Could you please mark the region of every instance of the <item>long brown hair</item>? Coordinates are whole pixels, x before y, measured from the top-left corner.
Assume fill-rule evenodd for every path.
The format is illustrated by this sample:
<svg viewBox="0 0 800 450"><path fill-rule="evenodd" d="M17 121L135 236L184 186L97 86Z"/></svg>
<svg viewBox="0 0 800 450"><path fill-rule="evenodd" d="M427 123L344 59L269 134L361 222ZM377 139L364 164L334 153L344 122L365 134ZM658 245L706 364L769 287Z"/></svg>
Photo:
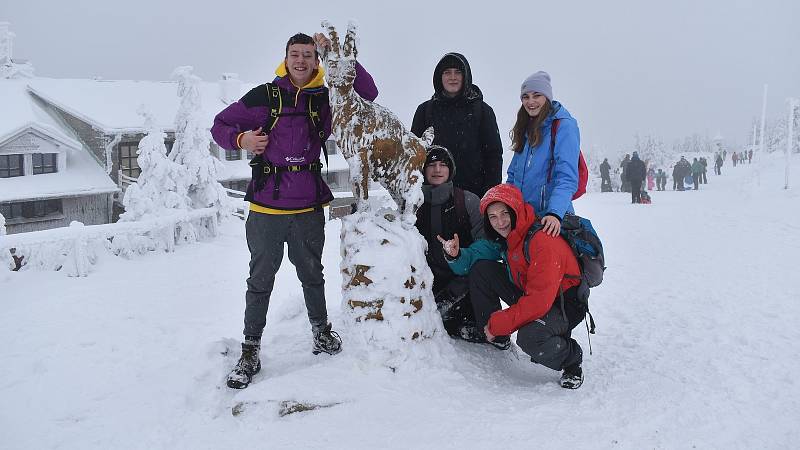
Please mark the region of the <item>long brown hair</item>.
<svg viewBox="0 0 800 450"><path fill-rule="evenodd" d="M531 147L535 147L539 145L542 135L540 128L545 119L549 116L552 110L551 103L547 100L536 117L531 117L522 105L517 114L516 122L509 134L512 142L512 150L518 153L522 151L526 137Z"/></svg>

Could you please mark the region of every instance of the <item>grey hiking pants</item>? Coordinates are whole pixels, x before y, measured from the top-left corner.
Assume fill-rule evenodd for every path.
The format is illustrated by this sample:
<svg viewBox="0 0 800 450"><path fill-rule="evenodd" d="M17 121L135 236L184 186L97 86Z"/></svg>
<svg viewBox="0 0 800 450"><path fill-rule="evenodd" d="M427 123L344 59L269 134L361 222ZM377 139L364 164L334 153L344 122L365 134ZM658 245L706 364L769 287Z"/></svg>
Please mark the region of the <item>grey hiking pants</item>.
<svg viewBox="0 0 800 450"><path fill-rule="evenodd" d="M568 366L582 363L582 348L571 336L571 330L565 310L561 308L561 300L559 296L548 312L542 317L519 328L516 341L517 345L530 356L532 361L554 370L561 370ZM490 314L501 309L500 299L510 305L516 304L522 293L520 289L510 281L505 265L494 261L482 260L473 265L469 273L471 298L478 328L483 329L488 322Z"/></svg>
<svg viewBox="0 0 800 450"><path fill-rule="evenodd" d="M296 214L276 215L250 212L246 224L246 237L251 256L249 277L247 281L246 304L244 322L244 336L261 336L266 323L267 312L276 274L282 262L285 242L288 247L288 258L295 267L298 278L301 283L309 320L313 328L318 328L327 324L327 313L324 289L323 266L321 262L324 239L324 212L319 210Z"/></svg>

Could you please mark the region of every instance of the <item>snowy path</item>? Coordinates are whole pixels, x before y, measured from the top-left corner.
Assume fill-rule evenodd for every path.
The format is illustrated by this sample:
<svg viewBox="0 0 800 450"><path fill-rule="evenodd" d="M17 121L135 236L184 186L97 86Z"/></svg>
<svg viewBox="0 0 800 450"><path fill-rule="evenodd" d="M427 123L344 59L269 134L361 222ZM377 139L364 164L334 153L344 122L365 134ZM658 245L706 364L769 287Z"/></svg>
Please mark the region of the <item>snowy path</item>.
<svg viewBox="0 0 800 450"><path fill-rule="evenodd" d="M0 448L312 448L502 448L789 448L800 442L800 389L796 380L800 350L800 329L793 323L800 314L796 261L800 246L800 164L793 165L793 190L783 191L782 159L773 159L759 166L729 167L698 192L653 192L653 205L630 205L628 194L589 194L575 205L579 213L591 218L604 240L609 267L604 284L592 293L592 308L598 327L590 357L584 327L574 332L586 351L586 382L578 392L558 388L558 373L530 363L520 351L501 352L487 346L446 341L427 344L439 358L402 366L395 373L371 361L368 349L341 323L338 263L339 221L328 222L325 258L329 311L345 342L345 352L334 357L311 355L310 333L299 287L286 257L276 284L262 351L263 370L249 389L236 393L221 387L226 373L237 357L248 255L241 222L228 222L220 239L178 249L174 254L155 254L130 260L105 258L88 278L74 279L55 272L0 273L0 336L6 344L0 350ZM281 401L305 401L330 407L279 417ZM234 416L231 408L241 403L242 413Z"/></svg>

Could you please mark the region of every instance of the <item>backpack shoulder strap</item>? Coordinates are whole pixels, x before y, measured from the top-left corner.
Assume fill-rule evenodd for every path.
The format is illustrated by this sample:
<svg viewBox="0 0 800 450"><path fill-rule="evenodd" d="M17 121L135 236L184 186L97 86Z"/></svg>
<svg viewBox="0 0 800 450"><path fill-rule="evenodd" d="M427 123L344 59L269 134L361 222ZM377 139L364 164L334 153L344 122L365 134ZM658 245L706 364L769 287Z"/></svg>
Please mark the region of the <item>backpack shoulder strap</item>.
<svg viewBox="0 0 800 450"><path fill-rule="evenodd" d="M551 126L550 151L550 158L548 167L547 182L549 184L552 178L552 173L555 162L554 157L554 149L556 141L556 136L560 121L560 119L554 119Z"/></svg>
<svg viewBox="0 0 800 450"><path fill-rule="evenodd" d="M531 258L529 247L530 242L537 231L542 230L543 226L540 221L535 221L529 228L524 239L523 244L523 253L525 260L528 265L530 264Z"/></svg>
<svg viewBox="0 0 800 450"><path fill-rule="evenodd" d="M269 134L276 124L280 116L283 104L283 99L280 88L273 83L266 83L265 86L266 90L267 104L269 111L263 131L267 134Z"/></svg>
<svg viewBox="0 0 800 450"><path fill-rule="evenodd" d="M453 198L454 196L454 205L457 217L459 229L463 228L465 226L469 226L470 222L468 214L465 203L465 197L463 189L454 186Z"/></svg>
<svg viewBox="0 0 800 450"><path fill-rule="evenodd" d="M322 147L322 151L325 161L326 169L329 165L327 149L325 143L327 136L325 132L324 125L321 119L320 112L323 106L328 100L328 92L326 87L322 92L310 95L307 109L309 119L320 141Z"/></svg>

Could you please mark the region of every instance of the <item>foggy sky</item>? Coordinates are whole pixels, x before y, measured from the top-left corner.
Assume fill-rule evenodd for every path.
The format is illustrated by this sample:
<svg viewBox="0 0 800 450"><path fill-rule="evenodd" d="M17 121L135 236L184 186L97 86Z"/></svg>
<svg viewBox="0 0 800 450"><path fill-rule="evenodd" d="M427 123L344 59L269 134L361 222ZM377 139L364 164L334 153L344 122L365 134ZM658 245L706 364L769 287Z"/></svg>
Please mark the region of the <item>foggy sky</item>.
<svg viewBox="0 0 800 450"><path fill-rule="evenodd" d="M359 24L359 59L373 75L380 90L377 102L392 109L408 126L418 104L432 96L432 70L444 52L463 52L472 66L473 78L496 113L505 145L519 104L519 85L530 74L540 69L551 73L554 95L579 120L583 149L613 155L631 149L634 134L660 136L667 144L694 133L713 136L721 132L730 148L750 140L753 119L760 116L763 84L769 83L768 119L787 114L786 97L800 97L800 0L744 1L740 0L610 1L492 1L469 7L470 2L405 1L401 2L363 1L295 2L295 7L283 2L231 0L186 2L89 0L81 1L3 0L0 4L0 20L12 23L15 59L28 59L40 77L165 80L178 65L192 65L203 80L216 81L223 72L237 72L241 79L254 84L270 81L283 55L286 39L296 32L317 33L321 19L328 19L343 29L351 18Z"/></svg>

